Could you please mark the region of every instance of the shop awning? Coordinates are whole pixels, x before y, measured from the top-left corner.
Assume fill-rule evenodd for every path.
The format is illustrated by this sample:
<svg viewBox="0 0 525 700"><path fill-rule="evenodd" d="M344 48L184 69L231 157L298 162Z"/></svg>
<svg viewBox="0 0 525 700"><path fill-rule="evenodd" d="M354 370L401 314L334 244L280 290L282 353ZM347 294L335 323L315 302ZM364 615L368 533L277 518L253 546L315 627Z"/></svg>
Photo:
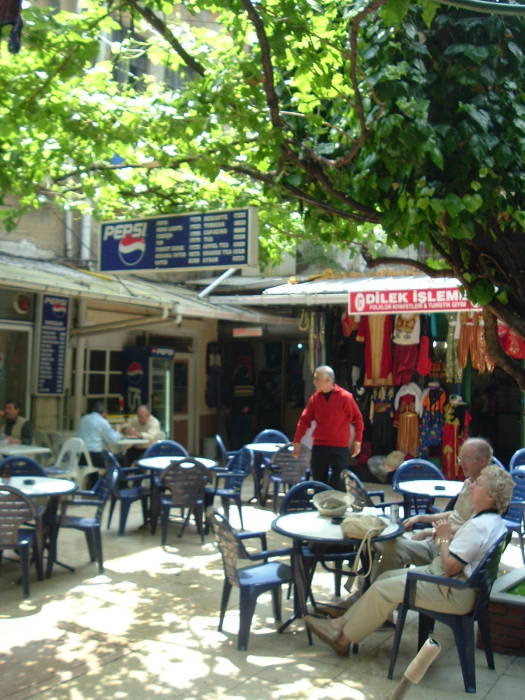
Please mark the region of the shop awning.
<svg viewBox="0 0 525 700"><path fill-rule="evenodd" d="M433 278L423 275L415 276L366 277L320 279L298 283L289 283L265 289L260 295L232 295L212 298L221 300L225 303L232 303L253 306L289 306L348 305L353 302L350 309L351 313L396 313L412 311L437 312L472 308L471 304L462 296L460 283L457 279L445 278ZM422 308L415 308L419 302Z"/></svg>
<svg viewBox="0 0 525 700"><path fill-rule="evenodd" d="M83 270L52 262L0 254L0 287L15 289L37 293L49 293L73 298L98 300L110 303L124 304L161 313L175 318L180 317L207 318L246 323L283 325L288 324L297 325L293 319L237 307L221 300L200 299L194 291L166 283L146 281L135 277L116 276Z"/></svg>

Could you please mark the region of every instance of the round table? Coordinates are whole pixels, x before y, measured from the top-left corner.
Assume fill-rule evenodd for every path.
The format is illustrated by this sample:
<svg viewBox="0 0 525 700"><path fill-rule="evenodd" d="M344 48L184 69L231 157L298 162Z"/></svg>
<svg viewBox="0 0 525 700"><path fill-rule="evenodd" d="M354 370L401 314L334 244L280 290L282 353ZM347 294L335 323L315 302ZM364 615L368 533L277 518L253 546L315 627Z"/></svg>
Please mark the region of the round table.
<svg viewBox="0 0 525 700"><path fill-rule="evenodd" d="M50 448L38 445L31 445L17 444L6 442L0 442L0 454L4 456L21 456L32 457L50 455L52 450Z"/></svg>
<svg viewBox="0 0 525 700"><path fill-rule="evenodd" d="M37 497L55 497L72 493L78 489L76 482L66 479L38 476L13 476L6 482L2 482L19 490L25 495L30 498Z"/></svg>
<svg viewBox="0 0 525 700"><path fill-rule="evenodd" d="M192 459L198 462L208 469L213 469L217 467L217 461L212 459L203 457L186 457L178 455L176 456L159 456L143 458L138 460L137 464L139 467L154 471L162 471L168 467L173 462L178 462L183 461L186 459Z"/></svg>
<svg viewBox="0 0 525 700"><path fill-rule="evenodd" d="M261 442L259 443L250 443L245 445L244 447L253 451L262 453L267 454L272 454L276 452L288 443L268 442Z"/></svg>
<svg viewBox="0 0 525 700"><path fill-rule="evenodd" d="M402 481L397 484L396 490L407 494L434 497L438 497L453 498L457 496L463 488L464 482L444 480L423 479L421 480L412 480Z"/></svg>

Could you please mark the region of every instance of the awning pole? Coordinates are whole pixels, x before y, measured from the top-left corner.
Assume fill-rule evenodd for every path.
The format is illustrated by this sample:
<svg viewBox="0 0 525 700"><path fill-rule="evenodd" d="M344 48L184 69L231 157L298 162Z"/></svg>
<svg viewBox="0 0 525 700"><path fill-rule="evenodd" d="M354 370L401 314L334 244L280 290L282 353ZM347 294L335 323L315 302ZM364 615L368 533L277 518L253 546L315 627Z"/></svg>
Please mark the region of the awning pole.
<svg viewBox="0 0 525 700"><path fill-rule="evenodd" d="M237 268L230 268L220 275L220 276L204 289L199 292L197 296L200 298L204 298L219 285L228 278L235 272Z"/></svg>

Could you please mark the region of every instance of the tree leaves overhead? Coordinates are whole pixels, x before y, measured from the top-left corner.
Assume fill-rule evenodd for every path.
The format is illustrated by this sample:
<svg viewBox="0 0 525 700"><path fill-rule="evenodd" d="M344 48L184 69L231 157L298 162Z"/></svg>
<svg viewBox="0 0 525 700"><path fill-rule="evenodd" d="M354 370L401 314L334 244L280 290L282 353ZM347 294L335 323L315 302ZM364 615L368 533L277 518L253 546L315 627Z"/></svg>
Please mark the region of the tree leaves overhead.
<svg viewBox="0 0 525 700"><path fill-rule="evenodd" d="M65 207L89 206L99 218L255 204L260 207L265 257L275 257L303 237L346 243L369 240L371 227L381 223L389 245L427 244L470 292L525 335L525 289L522 281L525 165L524 19L481 15L439 6L427 0L418 5L402 0L375 1L311 0L190 0L179 7L163 0L122 0L118 3L84 0L81 15L31 7L24 11L26 26L22 52L16 56L0 51L1 120L2 126L0 192L19 195L22 207L51 199Z"/></svg>

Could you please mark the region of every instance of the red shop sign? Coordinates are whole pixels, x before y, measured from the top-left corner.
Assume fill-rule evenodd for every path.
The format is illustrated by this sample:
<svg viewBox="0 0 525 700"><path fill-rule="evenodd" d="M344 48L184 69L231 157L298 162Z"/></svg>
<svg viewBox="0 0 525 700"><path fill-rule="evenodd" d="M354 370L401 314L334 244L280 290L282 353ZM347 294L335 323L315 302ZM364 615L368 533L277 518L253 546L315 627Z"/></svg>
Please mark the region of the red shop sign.
<svg viewBox="0 0 525 700"><path fill-rule="evenodd" d="M464 295L460 287L451 287L447 288L391 290L375 291L349 292L349 314L377 314L450 312L470 310L479 308L471 303Z"/></svg>

